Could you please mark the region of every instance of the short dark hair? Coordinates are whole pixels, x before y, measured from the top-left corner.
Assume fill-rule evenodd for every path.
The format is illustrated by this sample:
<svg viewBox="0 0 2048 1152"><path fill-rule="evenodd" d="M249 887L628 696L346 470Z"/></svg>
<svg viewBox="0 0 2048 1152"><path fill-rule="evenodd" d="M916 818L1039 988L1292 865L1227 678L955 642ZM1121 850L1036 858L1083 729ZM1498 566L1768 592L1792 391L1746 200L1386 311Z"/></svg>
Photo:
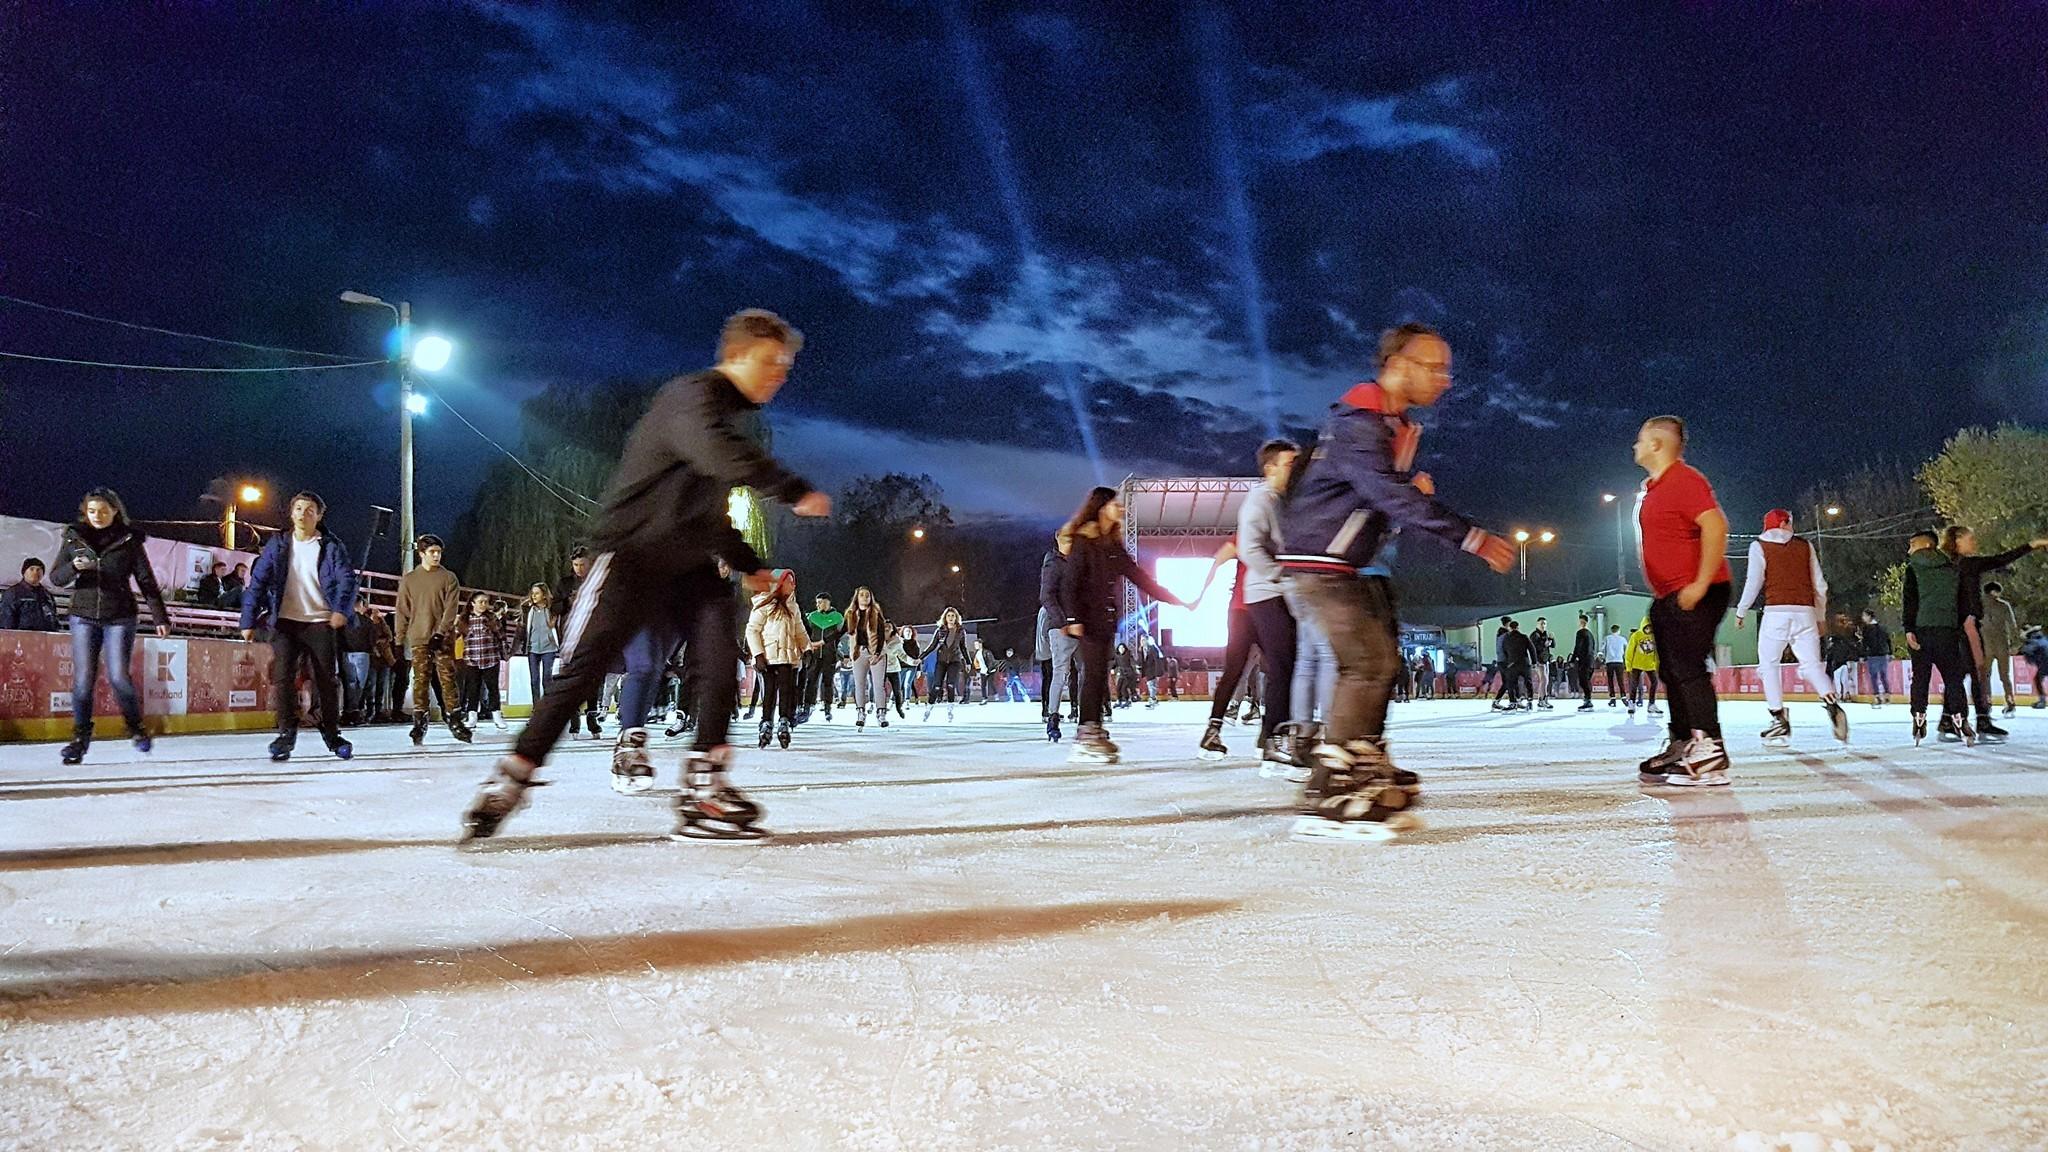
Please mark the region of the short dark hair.
<svg viewBox="0 0 2048 1152"><path fill-rule="evenodd" d="M1921 529L1912 533L1909 542L1916 544L1922 540L1927 540L1931 546L1939 546L1941 537L1934 529Z"/></svg>
<svg viewBox="0 0 2048 1152"><path fill-rule="evenodd" d="M1512 631L1519 631L1519 620L1510 619L1508 622L1508 628Z"/></svg>
<svg viewBox="0 0 2048 1152"><path fill-rule="evenodd" d="M720 335L719 347L721 358L734 345L756 341L767 340L783 345L792 354L802 349L803 339L801 333L775 313L762 309L747 309L734 314L726 320Z"/></svg>
<svg viewBox="0 0 2048 1152"><path fill-rule="evenodd" d="M419 535L414 544L415 550L422 552L431 548L439 548L445 550L445 545L441 538L431 533Z"/></svg>
<svg viewBox="0 0 2048 1152"><path fill-rule="evenodd" d="M584 546L578 545L572 548L569 558L572 561L589 557L588 549Z"/></svg>
<svg viewBox="0 0 2048 1152"><path fill-rule="evenodd" d="M1990 593L1997 593L2002 592L2002 584L1995 581L1985 582L1983 589L1984 591Z"/></svg>
<svg viewBox="0 0 2048 1152"><path fill-rule="evenodd" d="M1262 473L1279 455L1289 453L1298 453L1301 449L1294 441L1283 438L1274 438L1261 445L1257 453L1257 463Z"/></svg>
<svg viewBox="0 0 2048 1152"><path fill-rule="evenodd" d="M1501 622L1504 626L1511 623L1513 619L1509 616L1505 615L1500 618Z"/></svg>
<svg viewBox="0 0 2048 1152"><path fill-rule="evenodd" d="M1582 623L1590 621L1590 616L1585 613L1579 613L1578 618Z"/></svg>
<svg viewBox="0 0 2048 1152"><path fill-rule="evenodd" d="M33 568L47 571L47 566L40 558L31 556L22 561L20 572L25 575L27 571Z"/></svg>
<svg viewBox="0 0 2048 1152"><path fill-rule="evenodd" d="M1547 623L1547 617L1540 616L1536 618L1536 623Z"/></svg>
<svg viewBox="0 0 2048 1152"><path fill-rule="evenodd" d="M1681 417L1674 415L1658 415L1645 421L1645 426L1652 425L1661 426L1669 429L1675 436L1681 449L1685 447L1688 437L1687 428L1685 422Z"/></svg>
<svg viewBox="0 0 2048 1152"><path fill-rule="evenodd" d="M211 565L211 570L222 570L227 567L226 563L222 561L216 560Z"/></svg>
<svg viewBox="0 0 2048 1152"><path fill-rule="evenodd" d="M320 496L309 490L303 490L294 494L287 504L288 509L302 499L312 502L323 518L326 510L326 504Z"/></svg>
<svg viewBox="0 0 2048 1152"><path fill-rule="evenodd" d="M1385 330L1380 337L1377 366L1382 370L1391 359L1402 352L1415 339L1426 337L1443 338L1442 334L1431 326L1420 322L1410 321Z"/></svg>

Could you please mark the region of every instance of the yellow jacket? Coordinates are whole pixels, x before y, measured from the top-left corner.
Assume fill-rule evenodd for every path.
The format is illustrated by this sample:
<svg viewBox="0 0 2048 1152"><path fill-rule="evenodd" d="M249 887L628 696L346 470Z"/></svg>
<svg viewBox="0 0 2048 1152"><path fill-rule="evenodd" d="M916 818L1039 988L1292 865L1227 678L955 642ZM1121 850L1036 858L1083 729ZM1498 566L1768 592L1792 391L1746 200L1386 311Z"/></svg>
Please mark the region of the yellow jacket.
<svg viewBox="0 0 2048 1152"><path fill-rule="evenodd" d="M1630 671L1656 672L1659 665L1655 642L1647 622L1637 627L1629 636L1625 668Z"/></svg>

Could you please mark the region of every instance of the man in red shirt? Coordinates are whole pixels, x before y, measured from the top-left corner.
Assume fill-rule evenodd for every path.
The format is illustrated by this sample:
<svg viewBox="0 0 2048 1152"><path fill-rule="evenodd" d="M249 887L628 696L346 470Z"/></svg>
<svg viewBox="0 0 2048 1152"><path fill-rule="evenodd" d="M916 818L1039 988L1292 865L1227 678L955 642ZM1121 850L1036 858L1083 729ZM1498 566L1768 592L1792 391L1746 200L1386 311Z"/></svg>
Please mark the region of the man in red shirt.
<svg viewBox="0 0 2048 1152"><path fill-rule="evenodd" d="M1725 555L1729 524L1706 477L1683 461L1686 434L1684 422L1676 416L1657 416L1643 423L1634 446L1634 461L1648 473L1638 511L1644 574L1656 598L1650 610L1650 624L1659 654L1659 672L1671 706L1667 747L1641 764L1639 778L1646 783L1691 786L1728 784L1728 762L1718 718L1717 698L1707 667L1717 628L1731 601L1731 573Z"/></svg>

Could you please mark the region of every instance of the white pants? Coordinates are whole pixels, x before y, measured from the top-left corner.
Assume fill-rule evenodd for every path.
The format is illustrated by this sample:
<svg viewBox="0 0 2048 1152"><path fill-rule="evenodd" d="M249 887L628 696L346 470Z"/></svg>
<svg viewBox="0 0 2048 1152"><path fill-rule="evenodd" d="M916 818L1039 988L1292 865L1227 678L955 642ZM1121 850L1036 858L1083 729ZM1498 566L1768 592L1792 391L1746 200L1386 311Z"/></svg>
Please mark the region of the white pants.
<svg viewBox="0 0 2048 1152"><path fill-rule="evenodd" d="M1767 707L1774 711L1783 707L1782 675L1779 669L1784 649L1789 645L1792 649L1802 677L1817 694L1825 698L1834 694L1834 688L1820 656L1820 638L1813 610L1799 607L1767 607L1763 613L1759 625L1759 669Z"/></svg>

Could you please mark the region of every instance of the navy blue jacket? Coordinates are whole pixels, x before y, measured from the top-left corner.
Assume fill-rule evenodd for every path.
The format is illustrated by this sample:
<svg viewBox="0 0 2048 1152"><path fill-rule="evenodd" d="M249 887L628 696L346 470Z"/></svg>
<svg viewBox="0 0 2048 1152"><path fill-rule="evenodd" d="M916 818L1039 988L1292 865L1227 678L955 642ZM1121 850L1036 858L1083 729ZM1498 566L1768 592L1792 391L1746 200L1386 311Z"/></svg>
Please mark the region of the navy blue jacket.
<svg viewBox="0 0 2048 1152"><path fill-rule="evenodd" d="M1353 573L1372 562L1389 535L1405 528L1423 531L1469 551L1476 550L1484 535L1463 517L1413 486L1413 464L1421 426L1384 410L1384 398L1376 384L1363 384L1351 390L1332 410L1303 473L1292 485L1282 513L1282 535L1286 550L1278 559L1289 571Z"/></svg>
<svg viewBox="0 0 2048 1152"><path fill-rule="evenodd" d="M0 629L54 632L64 630L53 595L45 585L30 586L25 580L10 587L0 595Z"/></svg>
<svg viewBox="0 0 2048 1152"><path fill-rule="evenodd" d="M280 618L285 586L290 574L290 548L294 546L292 532L282 531L273 536L252 566L241 608L240 627L246 631L260 626L274 627ZM339 613L353 623L358 579L347 548L341 539L322 527L319 543L318 579L322 595L330 612Z"/></svg>

